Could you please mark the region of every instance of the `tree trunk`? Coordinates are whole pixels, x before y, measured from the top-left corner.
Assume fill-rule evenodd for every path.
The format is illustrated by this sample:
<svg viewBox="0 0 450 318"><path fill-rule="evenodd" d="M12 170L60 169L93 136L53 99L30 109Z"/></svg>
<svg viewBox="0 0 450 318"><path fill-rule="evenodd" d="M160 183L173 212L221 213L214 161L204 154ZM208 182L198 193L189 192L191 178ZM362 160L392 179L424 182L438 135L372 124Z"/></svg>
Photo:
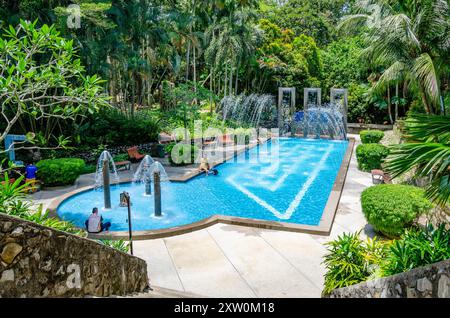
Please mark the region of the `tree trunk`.
<svg viewBox="0 0 450 318"><path fill-rule="evenodd" d="M422 84L423 83L419 83L420 92L422 100L423 103L427 114L431 114L432 113L431 108L426 96L425 90Z"/></svg>
<svg viewBox="0 0 450 318"><path fill-rule="evenodd" d="M189 73L190 57L190 43L188 40L188 46L186 54L186 73L185 77L186 83L189 79Z"/></svg>
<svg viewBox="0 0 450 318"><path fill-rule="evenodd" d="M391 111L391 103L390 92L390 88L388 85L387 94L387 98L388 100L387 107L390 123L393 124L392 112Z"/></svg>
<svg viewBox="0 0 450 318"><path fill-rule="evenodd" d="M239 69L239 65L240 63L238 62L236 70L235 86L235 95L238 95L238 81Z"/></svg>
<svg viewBox="0 0 450 318"><path fill-rule="evenodd" d="M395 92L396 90L396 98L395 109L395 113L394 117L396 123L398 119L398 112L399 96L399 85L400 84L396 83Z"/></svg>
<svg viewBox="0 0 450 318"><path fill-rule="evenodd" d="M197 104L197 100L196 95L197 91L196 78L196 56L195 51L196 53L195 46L193 46L193 74L194 90L195 96L194 101L193 101L196 106Z"/></svg>
<svg viewBox="0 0 450 318"><path fill-rule="evenodd" d="M228 91L227 91L228 75L228 67L226 64L225 68L224 73L225 71L224 87L224 96L227 96Z"/></svg>
<svg viewBox="0 0 450 318"><path fill-rule="evenodd" d="M230 64L230 69L229 84L229 95L232 95L233 90L232 89L232 84L233 80L232 82L233 76L233 69L231 65Z"/></svg>
<svg viewBox="0 0 450 318"><path fill-rule="evenodd" d="M212 94L213 90L213 76L212 67L210 70L209 87L210 85L210 94ZM210 115L214 114L213 113L213 102L212 95L210 95Z"/></svg>

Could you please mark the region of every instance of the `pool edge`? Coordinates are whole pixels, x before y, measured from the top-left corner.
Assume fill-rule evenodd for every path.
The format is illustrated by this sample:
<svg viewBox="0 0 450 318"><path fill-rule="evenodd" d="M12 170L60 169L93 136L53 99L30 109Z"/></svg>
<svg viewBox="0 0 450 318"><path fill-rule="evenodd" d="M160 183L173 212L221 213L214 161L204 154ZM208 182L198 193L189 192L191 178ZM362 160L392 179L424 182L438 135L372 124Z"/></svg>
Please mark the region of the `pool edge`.
<svg viewBox="0 0 450 318"><path fill-rule="evenodd" d="M308 225L255 219L220 215L214 215L199 221L185 225L166 229L133 231L133 240L139 240L154 239L180 235L206 228L210 226L218 223L275 230L304 233L328 236L331 231L342 193L351 159L355 142L355 138L349 137L347 148L342 161L320 220L319 225ZM60 218L57 214L57 208L67 199L77 194L91 190L93 186L87 186L67 193L52 201L48 209L50 216ZM112 231L108 232L95 234L89 233L88 237L94 239L106 239L111 240L128 239L128 231ZM198 175L196 174L180 182L185 182ZM126 183L132 180L125 180L119 183ZM246 148L244 151L250 150ZM223 161L225 162L231 158Z"/></svg>

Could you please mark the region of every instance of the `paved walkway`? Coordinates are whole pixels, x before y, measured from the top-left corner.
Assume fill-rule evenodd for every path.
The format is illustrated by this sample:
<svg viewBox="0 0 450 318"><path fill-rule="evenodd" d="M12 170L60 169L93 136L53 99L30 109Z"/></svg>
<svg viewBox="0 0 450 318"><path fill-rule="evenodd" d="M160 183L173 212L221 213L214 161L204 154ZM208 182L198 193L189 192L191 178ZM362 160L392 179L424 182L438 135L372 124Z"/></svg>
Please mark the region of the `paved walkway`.
<svg viewBox="0 0 450 318"><path fill-rule="evenodd" d="M325 243L335 238L342 233L363 230L362 234L373 235L362 214L360 206L360 192L371 184L370 174L358 171L354 151L338 209L330 237L323 236L252 228L222 224L217 224L205 229L182 235L167 238L133 242L135 254L147 261L151 284L161 288L209 297L320 297L323 286L324 267L321 263L326 250ZM81 176L75 186L53 191L43 191L34 195L33 200L37 203L43 203L45 207L52 199L74 188L92 183L92 175Z"/></svg>

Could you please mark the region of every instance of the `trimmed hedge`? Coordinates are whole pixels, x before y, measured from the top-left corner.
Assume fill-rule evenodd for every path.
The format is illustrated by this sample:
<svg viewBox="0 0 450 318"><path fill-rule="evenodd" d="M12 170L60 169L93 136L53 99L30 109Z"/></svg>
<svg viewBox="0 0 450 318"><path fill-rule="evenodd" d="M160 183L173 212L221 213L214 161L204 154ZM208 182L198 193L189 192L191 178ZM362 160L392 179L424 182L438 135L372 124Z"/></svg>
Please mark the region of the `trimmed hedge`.
<svg viewBox="0 0 450 318"><path fill-rule="evenodd" d="M168 155L169 162L173 165L178 166L182 166L186 165L193 164L199 153L199 149L197 146L188 144L178 143L171 143L166 146L166 151ZM174 156L173 157L172 150L175 148ZM189 156L190 151L190 158Z"/></svg>
<svg viewBox="0 0 450 318"><path fill-rule="evenodd" d="M38 169L37 174L37 178L43 182L45 186L55 186L68 185L73 184L76 180L85 170L85 164L84 160L76 158L60 158L58 159L47 159L39 161L36 165Z"/></svg>
<svg viewBox="0 0 450 318"><path fill-rule="evenodd" d="M433 207L429 200L425 198L423 190L417 187L407 185L393 184L382 184L366 188L361 195L361 200L362 210L369 224L373 226L375 230L380 232L389 237L397 237L403 234L405 228L411 225L416 218L421 214L429 211Z"/></svg>
<svg viewBox="0 0 450 318"><path fill-rule="evenodd" d="M381 167L382 160L387 157L389 153L389 149L387 147L380 144L359 144L356 149L356 156L358 164L358 168L363 171L369 171L373 169L380 169Z"/></svg>
<svg viewBox="0 0 450 318"><path fill-rule="evenodd" d="M384 136L384 132L379 130L362 130L360 133L360 137L361 141L363 144L378 143Z"/></svg>

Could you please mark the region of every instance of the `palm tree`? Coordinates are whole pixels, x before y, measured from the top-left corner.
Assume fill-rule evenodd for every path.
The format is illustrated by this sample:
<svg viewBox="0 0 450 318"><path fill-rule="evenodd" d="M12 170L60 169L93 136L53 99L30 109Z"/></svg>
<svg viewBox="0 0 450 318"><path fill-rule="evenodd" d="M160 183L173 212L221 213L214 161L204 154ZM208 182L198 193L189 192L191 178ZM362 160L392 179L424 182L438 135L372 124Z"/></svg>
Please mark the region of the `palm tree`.
<svg viewBox="0 0 450 318"><path fill-rule="evenodd" d="M397 84L402 80L418 87L423 104L427 113L437 113L440 96L440 77L448 71L447 61L450 50L450 42L448 36L450 29L449 7L446 0L406 0L393 2L384 0L360 0L356 6L358 13L344 17L338 28L347 30L359 26L365 26L367 31L364 35L369 47L362 53L375 64L388 66L377 83L377 89L385 89L391 83Z"/></svg>
<svg viewBox="0 0 450 318"><path fill-rule="evenodd" d="M428 115L413 115L404 121L403 137L407 142L400 144L391 146L391 151L385 162L385 168L391 173L394 178L403 174L409 171L415 171L415 176L426 178L430 180L426 190L427 196L437 203L443 206L448 203L450 196L450 117L446 116Z"/></svg>
<svg viewBox="0 0 450 318"><path fill-rule="evenodd" d="M224 72L225 76L224 85L224 95L233 94L233 76L235 76L234 93L237 93L239 71L242 66L247 66L246 62L253 53L255 49L255 45L260 34L257 28L249 23L254 17L252 11L242 9L238 11L231 11L229 16L222 18L211 25L206 32L206 36L209 44L205 52L205 59L212 69Z"/></svg>

